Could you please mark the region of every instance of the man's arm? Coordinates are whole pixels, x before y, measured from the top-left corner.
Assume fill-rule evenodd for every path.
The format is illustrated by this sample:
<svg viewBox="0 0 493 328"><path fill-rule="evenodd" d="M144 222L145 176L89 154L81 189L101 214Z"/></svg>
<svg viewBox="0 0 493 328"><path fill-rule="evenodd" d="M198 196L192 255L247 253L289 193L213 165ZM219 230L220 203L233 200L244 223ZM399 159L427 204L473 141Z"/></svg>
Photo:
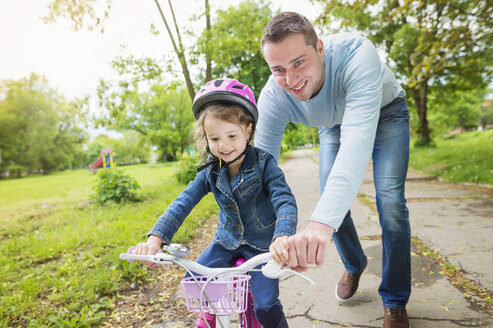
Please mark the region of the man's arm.
<svg viewBox="0 0 493 328"><path fill-rule="evenodd" d="M372 153L380 112L382 93L382 75L383 67L375 48L370 41L365 40L351 55L343 70L343 87L346 92L345 101L346 105L341 127L341 144L321 197L310 219L319 222L329 225L337 230L355 198L362 182L364 174Z"/></svg>
<svg viewBox="0 0 493 328"><path fill-rule="evenodd" d="M366 167L371 156L380 112L382 79L381 74L382 64L374 47L369 41L365 41L357 53L353 54L352 59L346 64L344 74L344 89L346 93L346 105L344 117L341 126L341 144L323 193L307 225L302 231L288 238L289 265L294 269L300 271L306 270L308 264L322 265L324 262L326 249L334 233L342 222L361 185Z"/></svg>

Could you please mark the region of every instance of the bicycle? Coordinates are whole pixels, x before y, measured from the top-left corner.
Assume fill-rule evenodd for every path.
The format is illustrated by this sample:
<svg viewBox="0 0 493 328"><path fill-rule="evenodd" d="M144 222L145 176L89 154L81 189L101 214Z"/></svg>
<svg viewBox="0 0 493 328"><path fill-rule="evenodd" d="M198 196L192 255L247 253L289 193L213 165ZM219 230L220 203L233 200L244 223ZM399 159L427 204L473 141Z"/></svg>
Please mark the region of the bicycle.
<svg viewBox="0 0 493 328"><path fill-rule="evenodd" d="M165 253L160 251L154 255L138 255L132 254L133 246L125 253L121 253L119 258L131 262L136 260L152 262L160 265L171 264L181 265L191 276L183 279L180 285L184 286L186 307L189 311L200 314L208 328L213 328L218 325L223 328L231 328L230 314L236 314L240 315L240 328L255 328L260 326L253 313L252 306L252 297L249 287L250 276L245 273L253 271L261 271L267 278L278 279L283 275L289 273L300 277L315 285L311 279L297 272L279 265L272 259L269 253L262 253L235 267L225 268L210 268L197 263L186 258L190 252L189 246L180 244L172 244L163 246ZM206 314L215 316L216 322L209 323ZM266 264L259 269L253 269L262 264ZM201 275L197 277L194 273Z"/></svg>

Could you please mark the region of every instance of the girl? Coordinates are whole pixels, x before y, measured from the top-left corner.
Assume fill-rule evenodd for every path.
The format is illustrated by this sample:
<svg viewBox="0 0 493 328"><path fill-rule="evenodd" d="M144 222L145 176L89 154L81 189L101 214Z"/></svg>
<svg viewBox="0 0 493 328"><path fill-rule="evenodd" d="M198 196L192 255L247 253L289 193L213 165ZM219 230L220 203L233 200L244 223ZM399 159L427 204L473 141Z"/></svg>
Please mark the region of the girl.
<svg viewBox="0 0 493 328"><path fill-rule="evenodd" d="M287 252L281 250L287 249L287 238L295 233L297 222L297 209L295 200L281 170L272 155L260 149L250 146L258 116L255 98L249 87L233 79L221 78L209 82L197 93L193 105L193 111L197 121L195 137L198 148L204 153L209 153L206 164L199 168L195 178L159 218L148 235L147 242L136 245L136 254L156 254L164 242L168 244L189 213L208 192L212 192L219 206L219 220L215 233L214 239L195 261L201 264L212 267L225 267L232 266L237 258L242 257L247 260L256 255L269 250L277 262L286 263L288 256ZM257 272L252 272L251 285L254 303L254 313L263 327L288 327L279 299L279 283L277 279L270 279ZM145 263L152 268L154 264Z"/></svg>

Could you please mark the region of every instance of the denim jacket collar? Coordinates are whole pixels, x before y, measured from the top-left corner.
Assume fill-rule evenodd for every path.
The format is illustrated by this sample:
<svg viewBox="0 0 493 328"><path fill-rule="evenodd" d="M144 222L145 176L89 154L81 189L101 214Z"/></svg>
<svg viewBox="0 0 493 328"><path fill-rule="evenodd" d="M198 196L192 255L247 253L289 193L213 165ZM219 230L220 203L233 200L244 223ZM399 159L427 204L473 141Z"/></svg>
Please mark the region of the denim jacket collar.
<svg viewBox="0 0 493 328"><path fill-rule="evenodd" d="M223 193L232 201L235 202L233 192L243 181L245 173L252 172L257 164L257 153L253 151L251 146L247 145L248 148L245 154L245 158L243 160L241 164L238 172L230 182L229 179L229 171L227 167L219 167L219 164L213 165L207 169L207 175L211 174L217 174L216 187Z"/></svg>

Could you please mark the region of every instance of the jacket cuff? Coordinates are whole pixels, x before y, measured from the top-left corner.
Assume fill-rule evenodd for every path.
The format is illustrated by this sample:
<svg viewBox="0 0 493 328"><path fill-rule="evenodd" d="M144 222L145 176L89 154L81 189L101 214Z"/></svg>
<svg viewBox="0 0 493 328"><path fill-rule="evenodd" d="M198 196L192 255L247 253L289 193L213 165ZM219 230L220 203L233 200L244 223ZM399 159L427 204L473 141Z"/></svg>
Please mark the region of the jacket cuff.
<svg viewBox="0 0 493 328"><path fill-rule="evenodd" d="M273 241L276 237L281 236L290 236L294 234L295 234L296 230L297 222L297 218L293 217L281 217L276 220L276 225L273 237Z"/></svg>
<svg viewBox="0 0 493 328"><path fill-rule="evenodd" d="M167 244L170 244L172 238L179 228L179 223L173 216L167 215L162 215L155 224L151 230L147 235L148 236L152 234L156 235L163 239Z"/></svg>

